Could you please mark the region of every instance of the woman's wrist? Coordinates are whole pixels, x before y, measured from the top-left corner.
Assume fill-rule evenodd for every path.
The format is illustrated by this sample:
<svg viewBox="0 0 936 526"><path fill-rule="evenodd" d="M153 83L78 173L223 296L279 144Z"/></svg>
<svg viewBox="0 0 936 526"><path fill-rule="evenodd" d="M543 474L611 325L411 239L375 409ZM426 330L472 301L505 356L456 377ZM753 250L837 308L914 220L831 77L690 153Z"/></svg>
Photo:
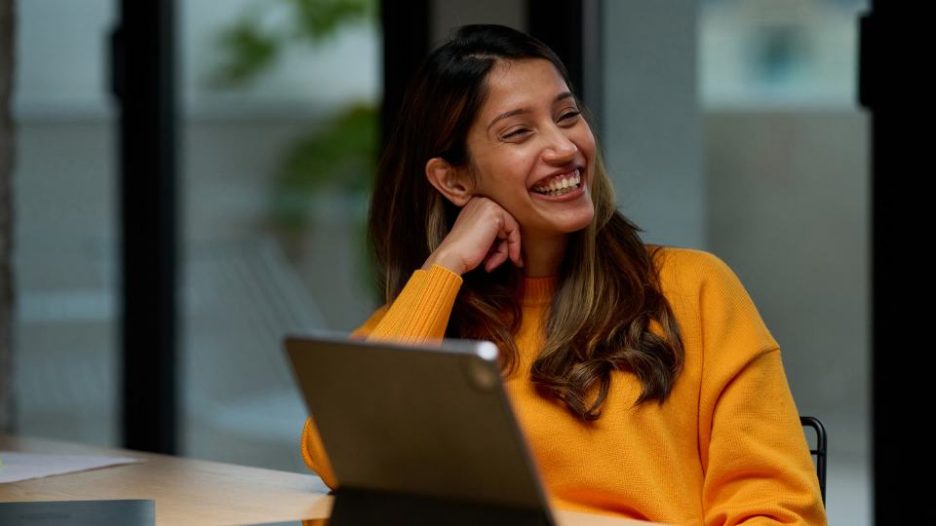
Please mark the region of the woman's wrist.
<svg viewBox="0 0 936 526"><path fill-rule="evenodd" d="M429 255L422 268L425 270L429 270L433 264L441 266L460 276L464 273L464 271L460 263L460 258L450 256L443 250L438 250Z"/></svg>

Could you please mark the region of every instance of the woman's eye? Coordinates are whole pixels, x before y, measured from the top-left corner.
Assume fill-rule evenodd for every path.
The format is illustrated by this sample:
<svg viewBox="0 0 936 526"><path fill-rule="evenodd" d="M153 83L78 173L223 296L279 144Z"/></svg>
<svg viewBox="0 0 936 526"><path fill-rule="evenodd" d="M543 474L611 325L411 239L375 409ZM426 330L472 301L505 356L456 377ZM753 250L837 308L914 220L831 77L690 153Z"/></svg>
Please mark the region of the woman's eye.
<svg viewBox="0 0 936 526"><path fill-rule="evenodd" d="M571 111L566 113L560 117L560 120L569 120L569 119L577 117L581 113L578 111Z"/></svg>
<svg viewBox="0 0 936 526"><path fill-rule="evenodd" d="M525 134L528 130L522 128L513 131L505 135L505 138L509 138L518 137L521 135Z"/></svg>

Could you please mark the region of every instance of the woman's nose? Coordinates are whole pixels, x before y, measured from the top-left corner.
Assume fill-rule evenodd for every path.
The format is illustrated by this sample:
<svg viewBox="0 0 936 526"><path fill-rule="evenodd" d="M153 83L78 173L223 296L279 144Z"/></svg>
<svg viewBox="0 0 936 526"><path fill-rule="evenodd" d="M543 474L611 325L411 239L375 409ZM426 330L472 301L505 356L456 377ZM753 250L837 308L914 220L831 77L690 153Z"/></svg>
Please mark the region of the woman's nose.
<svg viewBox="0 0 936 526"><path fill-rule="evenodd" d="M544 156L548 161L557 162L567 162L573 159L578 150L576 144L560 129L555 129L549 138L545 149Z"/></svg>

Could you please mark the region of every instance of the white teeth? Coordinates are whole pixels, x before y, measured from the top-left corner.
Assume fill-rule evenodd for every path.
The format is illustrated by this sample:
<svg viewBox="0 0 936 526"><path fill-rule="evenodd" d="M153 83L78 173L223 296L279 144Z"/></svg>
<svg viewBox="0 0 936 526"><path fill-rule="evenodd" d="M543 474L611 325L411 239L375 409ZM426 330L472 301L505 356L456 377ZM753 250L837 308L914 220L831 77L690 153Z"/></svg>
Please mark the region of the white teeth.
<svg viewBox="0 0 936 526"><path fill-rule="evenodd" d="M562 195L566 193L564 190L577 188L581 182L580 170L577 169L567 175L561 175L552 179L548 185L538 185L533 187L534 191L548 195Z"/></svg>

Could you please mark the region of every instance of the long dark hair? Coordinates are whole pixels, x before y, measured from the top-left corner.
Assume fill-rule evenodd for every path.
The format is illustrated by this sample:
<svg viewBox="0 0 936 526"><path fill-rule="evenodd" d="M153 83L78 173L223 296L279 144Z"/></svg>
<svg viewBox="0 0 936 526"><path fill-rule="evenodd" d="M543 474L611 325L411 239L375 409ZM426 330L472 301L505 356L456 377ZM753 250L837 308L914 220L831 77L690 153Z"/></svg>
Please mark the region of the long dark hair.
<svg viewBox="0 0 936 526"><path fill-rule="evenodd" d="M678 324L661 290L654 260L656 252L642 242L638 234L641 229L616 210L611 185L598 154L591 191L596 214L590 226L572 235L559 274L558 286L546 323L546 343L532 367L532 380L541 395L562 401L571 412L583 420L596 420L609 388L613 370L631 371L644 386L637 404L653 399L662 403L669 394L683 364L684 352ZM388 305L398 296L412 272L419 269L448 233L460 210L445 198L427 180L424 167L430 158L441 157L454 166L465 166L471 161L465 138L486 97L486 77L498 62L542 58L552 63L572 90L566 69L555 53L539 40L511 28L494 25L470 25L459 28L453 37L426 57L409 86L394 129L380 161L370 210L369 233ZM521 312L518 296L521 274L507 263L489 274L480 269L466 274L446 332L449 337L492 340L499 346L504 374L510 374L517 365L517 349L512 336L519 327ZM651 321L658 322L662 335L651 331Z"/></svg>

